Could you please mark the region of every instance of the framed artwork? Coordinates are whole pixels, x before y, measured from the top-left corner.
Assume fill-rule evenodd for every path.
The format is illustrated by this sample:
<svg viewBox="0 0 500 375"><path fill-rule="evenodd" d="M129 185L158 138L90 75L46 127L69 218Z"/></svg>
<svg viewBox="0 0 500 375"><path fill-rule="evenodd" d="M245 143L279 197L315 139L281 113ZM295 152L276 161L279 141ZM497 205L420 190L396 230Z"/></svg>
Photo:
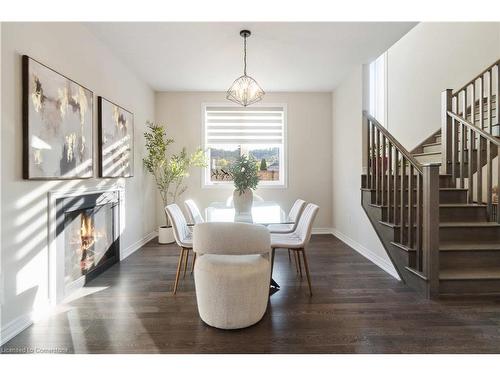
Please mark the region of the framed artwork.
<svg viewBox="0 0 500 375"><path fill-rule="evenodd" d="M130 112L105 98L98 96L98 118L99 168L99 176L105 178L133 177L134 157L134 115Z"/></svg>
<svg viewBox="0 0 500 375"><path fill-rule="evenodd" d="M23 102L23 179L32 179L49 180L60 179L81 179L93 177L93 92L74 81L60 74L26 55L22 55Z"/></svg>

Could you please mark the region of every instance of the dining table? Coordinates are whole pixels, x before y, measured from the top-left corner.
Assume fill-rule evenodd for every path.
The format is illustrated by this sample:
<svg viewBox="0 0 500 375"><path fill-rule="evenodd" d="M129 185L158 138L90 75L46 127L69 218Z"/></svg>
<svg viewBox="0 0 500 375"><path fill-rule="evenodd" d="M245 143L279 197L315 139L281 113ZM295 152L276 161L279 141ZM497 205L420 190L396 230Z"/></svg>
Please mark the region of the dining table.
<svg viewBox="0 0 500 375"><path fill-rule="evenodd" d="M205 210L205 222L242 222L258 224L266 226L273 224L294 224L293 220L287 216L285 212L279 204L273 201L254 201L250 212L237 212L233 206L225 202L212 202ZM271 276L270 289L270 296L280 290L280 286Z"/></svg>

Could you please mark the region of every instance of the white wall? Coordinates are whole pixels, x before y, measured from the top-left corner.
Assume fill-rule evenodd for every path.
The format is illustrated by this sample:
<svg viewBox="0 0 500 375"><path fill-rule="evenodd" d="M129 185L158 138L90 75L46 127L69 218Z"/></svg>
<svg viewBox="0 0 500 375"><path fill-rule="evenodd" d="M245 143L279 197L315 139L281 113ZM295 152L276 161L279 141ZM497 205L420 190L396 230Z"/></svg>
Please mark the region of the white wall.
<svg viewBox="0 0 500 375"><path fill-rule="evenodd" d="M331 228L331 199L332 195L331 174L332 157L331 136L331 93L267 93L263 103L287 103L288 175L288 188L259 188L256 193L265 199L279 202L288 210L297 198L317 203L320 208L315 224L315 228ZM183 145L192 151L202 143L202 103L226 103L225 94L217 92L162 92L156 94L156 121L167 128L167 134L175 139L176 143L173 150L178 151ZM232 193L232 189L216 188L201 188L201 170L194 170L188 181L189 188L181 200L192 198L203 208L215 201L224 201ZM163 223L163 213L158 212L159 223Z"/></svg>
<svg viewBox="0 0 500 375"><path fill-rule="evenodd" d="M333 93L332 104L333 109L332 144L333 156L333 222L334 234L345 242L397 278L397 273L388 257L384 248L361 206L361 194L360 190L362 167L362 146L363 70L360 65L350 73L337 87Z"/></svg>
<svg viewBox="0 0 500 375"><path fill-rule="evenodd" d="M125 186L125 229L121 239L122 252L128 249L154 230L156 224L154 191L150 177L145 175L142 165L144 122L154 118L154 92L117 59L101 42L82 25L74 23L4 23L2 33L2 78L1 147L2 209L1 213L2 225L1 230L2 262L4 278L4 295L2 317L2 331L4 336L28 322L32 311L39 312L46 307L48 295L47 212L47 192L54 189L61 190L79 188L110 186L117 184ZM26 54L62 73L94 91L94 157L97 161L97 94L107 97L135 114L135 177L128 179L98 179L66 181L26 181L22 179L21 59L21 54Z"/></svg>
<svg viewBox="0 0 500 375"><path fill-rule="evenodd" d="M500 23L420 23L388 50L388 129L406 148L411 149L440 128L440 96L442 91L448 88L458 89L488 66L500 58Z"/></svg>

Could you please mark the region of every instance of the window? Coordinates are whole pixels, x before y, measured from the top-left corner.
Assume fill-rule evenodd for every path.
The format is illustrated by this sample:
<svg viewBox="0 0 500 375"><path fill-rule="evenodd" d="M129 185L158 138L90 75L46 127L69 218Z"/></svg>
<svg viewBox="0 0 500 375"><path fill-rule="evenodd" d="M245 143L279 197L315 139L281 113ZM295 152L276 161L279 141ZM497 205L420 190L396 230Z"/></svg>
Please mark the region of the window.
<svg viewBox="0 0 500 375"><path fill-rule="evenodd" d="M204 186L211 186L232 185L231 177L228 171L232 163L241 155L246 155L255 158L260 179L259 186L269 186L284 187L286 166L285 151L285 123L286 114L284 105L274 106L256 106L248 107L205 105L204 110L204 117L203 128L205 146L208 156L209 162L204 174Z"/></svg>
<svg viewBox="0 0 500 375"><path fill-rule="evenodd" d="M386 126L386 102L387 104L386 96L387 92L386 87L386 59L387 51L369 65L369 108L370 114L374 117L384 126Z"/></svg>

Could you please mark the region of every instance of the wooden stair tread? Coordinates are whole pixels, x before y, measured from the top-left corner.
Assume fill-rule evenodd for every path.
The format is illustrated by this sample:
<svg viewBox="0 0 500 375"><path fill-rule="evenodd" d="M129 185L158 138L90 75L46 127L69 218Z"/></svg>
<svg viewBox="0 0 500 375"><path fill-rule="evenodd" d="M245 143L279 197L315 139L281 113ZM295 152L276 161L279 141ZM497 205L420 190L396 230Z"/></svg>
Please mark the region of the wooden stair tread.
<svg viewBox="0 0 500 375"><path fill-rule="evenodd" d="M487 228L496 227L500 229L500 224L493 222L483 221L485 222L440 222L439 225L440 228L451 228L455 227L460 228L468 228L473 227L478 228L483 227ZM382 220L378 220L380 224L393 228L401 228L400 224L396 224L388 222ZM404 227L408 227L407 223Z"/></svg>
<svg viewBox="0 0 500 375"><path fill-rule="evenodd" d="M442 227L465 227L463 228L472 227L496 227L500 228L500 224L494 222L490 222L484 221L486 222L440 222L439 226Z"/></svg>
<svg viewBox="0 0 500 375"><path fill-rule="evenodd" d="M441 204L440 202L439 207L450 207L467 208L486 207L487 207L487 204L469 203L455 203Z"/></svg>
<svg viewBox="0 0 500 375"><path fill-rule="evenodd" d="M487 204L467 203L453 203L441 204L440 202L439 207L448 208L472 208L483 207L487 207ZM369 205L373 207L380 208L387 208L390 206L386 205L382 205L374 203L370 203ZM417 205L413 203L412 207L417 207ZM393 204L391 204L391 208L395 208ZM398 205L395 207L399 208L402 206ZM405 208L409 207L407 206L409 205L405 204Z"/></svg>
<svg viewBox="0 0 500 375"><path fill-rule="evenodd" d="M421 156L425 156L440 155L441 153L441 151L436 151L432 152L418 153L412 154L412 156L417 157Z"/></svg>
<svg viewBox="0 0 500 375"><path fill-rule="evenodd" d="M495 251L496 250L500 251L500 243L491 242L489 243L462 242L457 243L451 242L446 243L441 243L439 246L440 251L486 251L491 250Z"/></svg>
<svg viewBox="0 0 500 375"><path fill-rule="evenodd" d="M440 280L493 280L500 279L500 269L496 268L481 268L479 269L460 270L454 269L449 269L441 270L439 276Z"/></svg>

